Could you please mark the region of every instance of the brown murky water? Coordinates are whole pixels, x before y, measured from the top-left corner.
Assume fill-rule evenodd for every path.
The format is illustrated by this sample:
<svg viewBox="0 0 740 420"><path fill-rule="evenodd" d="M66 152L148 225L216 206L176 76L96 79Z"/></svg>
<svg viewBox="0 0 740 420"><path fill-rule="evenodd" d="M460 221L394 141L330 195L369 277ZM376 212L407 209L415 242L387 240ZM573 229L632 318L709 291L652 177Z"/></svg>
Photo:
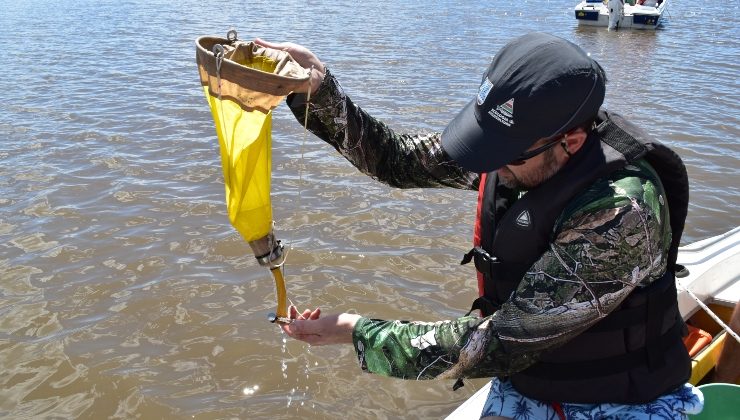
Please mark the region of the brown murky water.
<svg viewBox="0 0 740 420"><path fill-rule="evenodd" d="M265 315L274 308L274 290L270 273L256 265L248 247L228 224L215 130L196 75L194 38L238 28L243 39L293 40L311 47L332 69L356 102L400 131L439 130L476 91L477 83L492 54L510 38L532 30L548 31L571 39L592 53L609 73L607 107L632 117L679 151L688 165L692 183L692 200L684 243L720 233L740 224L738 212L740 108L738 15L713 2L696 6L674 0L662 31L617 33L576 27L571 1L501 1L490 4L368 2L337 7L330 2L271 3L103 1L4 2L0 7L0 92L0 416L10 418L439 418L451 411L485 381L474 381L458 392L451 391L451 383L402 381L360 374L350 347L309 347L297 342L287 342ZM311 136L304 143L302 129L283 105L275 111L273 203L278 234L290 247L286 273L292 302L334 310L350 310L376 317L431 320L462 315L475 293L473 273L456 265L470 242L475 193L446 190L392 190L358 173L332 149Z"/></svg>

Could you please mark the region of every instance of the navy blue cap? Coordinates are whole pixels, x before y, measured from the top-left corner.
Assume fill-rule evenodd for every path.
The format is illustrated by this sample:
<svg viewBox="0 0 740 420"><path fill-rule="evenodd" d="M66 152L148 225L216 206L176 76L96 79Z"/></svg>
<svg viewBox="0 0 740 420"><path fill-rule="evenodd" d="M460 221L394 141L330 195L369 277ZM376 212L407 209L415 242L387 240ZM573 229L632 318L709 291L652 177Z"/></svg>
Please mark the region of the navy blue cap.
<svg viewBox="0 0 740 420"><path fill-rule="evenodd" d="M562 134L596 116L605 96L605 74L596 61L592 59L578 46L564 39L546 33L532 33L517 38L505 45L494 58L484 76L477 95L448 125L442 134L442 147L449 156L467 170L480 173L493 171L516 159L519 155L540 139Z"/></svg>

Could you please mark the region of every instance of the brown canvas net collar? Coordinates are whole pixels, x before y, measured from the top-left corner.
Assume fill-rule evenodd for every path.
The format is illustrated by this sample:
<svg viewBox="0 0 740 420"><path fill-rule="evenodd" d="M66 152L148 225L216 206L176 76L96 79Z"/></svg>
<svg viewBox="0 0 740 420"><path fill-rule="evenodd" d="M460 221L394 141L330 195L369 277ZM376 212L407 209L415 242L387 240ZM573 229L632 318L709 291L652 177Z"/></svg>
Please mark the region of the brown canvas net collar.
<svg viewBox="0 0 740 420"><path fill-rule="evenodd" d="M264 47L251 42L208 36L196 39L196 60L202 85L208 87L209 94L232 100L240 105L246 111L259 110L265 113L277 106L284 97L307 83L310 76L310 70L303 68L285 51ZM274 70L266 71L248 66L264 57L276 63ZM217 44L224 48L224 54L219 67L213 49Z"/></svg>

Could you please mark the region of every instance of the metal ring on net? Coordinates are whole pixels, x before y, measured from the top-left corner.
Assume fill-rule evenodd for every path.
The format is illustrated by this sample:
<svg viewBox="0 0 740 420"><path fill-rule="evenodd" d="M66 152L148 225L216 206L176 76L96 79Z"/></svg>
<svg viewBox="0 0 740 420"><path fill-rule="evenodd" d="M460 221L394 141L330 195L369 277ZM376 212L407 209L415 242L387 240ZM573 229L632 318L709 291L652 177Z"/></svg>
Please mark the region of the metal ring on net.
<svg viewBox="0 0 740 420"><path fill-rule="evenodd" d="M212 47L212 51L214 55L217 59L219 58L223 58L225 51L224 47L220 44L216 44Z"/></svg>

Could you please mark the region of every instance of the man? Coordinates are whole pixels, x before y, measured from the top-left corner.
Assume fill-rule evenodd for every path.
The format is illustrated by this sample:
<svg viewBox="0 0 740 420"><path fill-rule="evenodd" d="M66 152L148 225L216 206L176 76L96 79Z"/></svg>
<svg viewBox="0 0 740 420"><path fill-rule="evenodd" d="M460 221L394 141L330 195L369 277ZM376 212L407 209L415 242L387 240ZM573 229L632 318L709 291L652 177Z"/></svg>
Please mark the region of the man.
<svg viewBox="0 0 740 420"><path fill-rule="evenodd" d="M616 115L600 111L605 94L606 77L602 68L575 44L549 34L534 33L514 39L498 52L483 77L477 96L451 121L442 134L399 135L352 103L330 72L305 48L292 44L274 44L258 40L264 46L288 50L303 66L313 68L308 129L334 147L363 172L394 187L453 187L480 191L473 249L463 259L463 263L473 262L478 272L479 296L472 305L482 315L432 323L373 320L353 314L321 316L321 310L291 311L293 323L281 326L289 336L314 344L353 343L363 371L409 379L452 378L458 387L466 377L494 377L483 416L513 417L523 409L535 418L620 416L678 418L701 409L701 393L686 382L690 374L689 359L681 339L685 327L678 312L673 269L687 208L688 186L685 168L677 155ZM307 94L289 96L289 104L299 120L303 121Z"/></svg>

